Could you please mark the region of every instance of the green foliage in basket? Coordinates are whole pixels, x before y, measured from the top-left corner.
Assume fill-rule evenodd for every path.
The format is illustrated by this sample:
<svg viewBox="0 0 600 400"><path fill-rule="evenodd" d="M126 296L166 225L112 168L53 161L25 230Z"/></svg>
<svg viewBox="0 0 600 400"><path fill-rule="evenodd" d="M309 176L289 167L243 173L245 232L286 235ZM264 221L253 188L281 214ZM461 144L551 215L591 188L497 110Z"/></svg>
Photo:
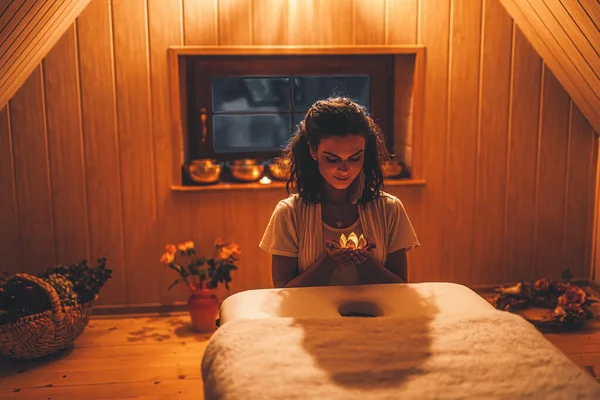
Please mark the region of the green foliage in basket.
<svg viewBox="0 0 600 400"><path fill-rule="evenodd" d="M59 274L50 274L45 280L49 282L53 286L57 293L59 297L62 307L72 306L76 305L78 301L78 296L74 289L73 281L72 283L66 276Z"/></svg>
<svg viewBox="0 0 600 400"><path fill-rule="evenodd" d="M74 290L77 294L78 299L77 302L81 304L91 301L97 295L104 284L111 278L112 270L106 268L106 258L97 259L98 265L94 268L90 268L87 264L87 260L83 260L79 263L71 265L66 265L62 264L47 270L41 277L46 279L53 274L58 274L63 276L73 283Z"/></svg>
<svg viewBox="0 0 600 400"><path fill-rule="evenodd" d="M94 268L89 267L86 260L70 265L62 264L51 268L37 276L53 286L57 292L62 306L66 307L89 302L97 295L102 287L112 277L112 270L106 268L106 258L97 259L98 264ZM47 295L39 286L16 276L0 278L0 325L11 323L22 317L43 312L50 309L51 305Z"/></svg>

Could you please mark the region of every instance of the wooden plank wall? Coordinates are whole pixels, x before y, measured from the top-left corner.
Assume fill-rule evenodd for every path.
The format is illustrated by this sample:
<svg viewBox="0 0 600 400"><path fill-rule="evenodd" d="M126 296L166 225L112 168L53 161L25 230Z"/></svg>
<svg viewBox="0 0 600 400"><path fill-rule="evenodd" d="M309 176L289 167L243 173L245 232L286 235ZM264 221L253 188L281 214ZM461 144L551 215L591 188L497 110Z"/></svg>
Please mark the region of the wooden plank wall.
<svg viewBox="0 0 600 400"><path fill-rule="evenodd" d="M0 5L0 108L4 108L9 100L23 84L28 77L84 8L89 4L90 0L1 0Z"/></svg>
<svg viewBox="0 0 600 400"><path fill-rule="evenodd" d="M531 42L533 46L569 93L595 129L600 131L600 3L596 0L583 1L575 0L500 0Z"/></svg>
<svg viewBox="0 0 600 400"><path fill-rule="evenodd" d="M270 259L257 245L274 207L287 193L282 189L185 193L171 191L172 165L166 51L169 45L286 45L425 44L427 56L423 129L406 145L423 146L420 175L428 185L387 188L403 200L423 245L409 255L411 281L451 281L469 285L497 284L542 276L558 277L562 269L570 266L576 276L586 277L590 274L596 137L592 127L497 0L308 0L296 3L285 0L135 0L119 2L93 0L0 114L0 254L0 270L38 272L56 263L107 256L115 276L102 293L102 305L167 304L187 298L184 288L166 289L175 276L158 262L165 243L192 239L203 252L208 252L217 236L240 243L244 255L231 292L270 286Z"/></svg>

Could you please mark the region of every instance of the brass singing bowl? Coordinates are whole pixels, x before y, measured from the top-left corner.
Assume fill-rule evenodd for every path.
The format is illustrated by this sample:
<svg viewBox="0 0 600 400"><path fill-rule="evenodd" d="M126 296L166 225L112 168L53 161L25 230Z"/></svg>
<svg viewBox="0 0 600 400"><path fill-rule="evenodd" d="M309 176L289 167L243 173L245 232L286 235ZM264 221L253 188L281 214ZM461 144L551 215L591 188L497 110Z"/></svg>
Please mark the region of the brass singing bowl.
<svg viewBox="0 0 600 400"><path fill-rule="evenodd" d="M274 158L268 165L268 169L270 174L274 179L281 180L288 180L291 174L291 163L288 159L284 159Z"/></svg>
<svg viewBox="0 0 600 400"><path fill-rule="evenodd" d="M395 161L385 161L382 166L384 176L387 178L397 177L401 174L403 170L403 166L399 164Z"/></svg>
<svg viewBox="0 0 600 400"><path fill-rule="evenodd" d="M218 182L220 178L221 169L221 165L215 160L209 159L201 159L197 160L193 160L187 168L191 179L195 182L205 184Z"/></svg>
<svg viewBox="0 0 600 400"><path fill-rule="evenodd" d="M258 161L253 159L243 159L241 160L236 160L228 164L229 169L231 170L232 176L236 179L241 181L250 182L255 181L260 179L262 175L264 170L264 166L258 163Z"/></svg>

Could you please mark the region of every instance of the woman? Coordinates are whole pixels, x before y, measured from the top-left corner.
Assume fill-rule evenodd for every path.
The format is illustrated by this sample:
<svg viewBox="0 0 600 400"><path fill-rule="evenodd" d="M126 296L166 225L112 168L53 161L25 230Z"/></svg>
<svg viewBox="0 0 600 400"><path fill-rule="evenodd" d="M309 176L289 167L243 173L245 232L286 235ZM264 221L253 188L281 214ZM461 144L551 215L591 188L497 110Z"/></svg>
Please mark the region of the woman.
<svg viewBox="0 0 600 400"><path fill-rule="evenodd" d="M381 130L363 108L349 99L337 97L318 101L310 108L284 152L284 156L291 161L291 175L287 183L288 193L294 193L277 204L259 246L272 255L272 279L275 287L290 287L405 282L407 271L406 252L418 246L419 242L400 199L381 190L383 185L382 162L389 157ZM353 232L359 237L363 235L373 247L368 250L340 248L335 244L343 233L346 237Z"/></svg>

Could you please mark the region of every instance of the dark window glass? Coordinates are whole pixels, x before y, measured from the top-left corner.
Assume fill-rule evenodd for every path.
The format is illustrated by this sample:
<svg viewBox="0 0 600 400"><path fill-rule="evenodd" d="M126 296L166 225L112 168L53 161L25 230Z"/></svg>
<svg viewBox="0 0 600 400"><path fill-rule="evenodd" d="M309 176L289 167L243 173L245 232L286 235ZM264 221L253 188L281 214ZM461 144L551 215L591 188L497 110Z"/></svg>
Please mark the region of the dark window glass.
<svg viewBox="0 0 600 400"><path fill-rule="evenodd" d="M212 104L213 112L217 113L230 112L260 112L291 111L290 98L290 77L216 77L212 79Z"/></svg>
<svg viewBox="0 0 600 400"><path fill-rule="evenodd" d="M216 153L261 152L259 151L280 151L287 143L291 135L291 114L252 114L232 115L221 114L213 116L213 137L214 149Z"/></svg>
<svg viewBox="0 0 600 400"><path fill-rule="evenodd" d="M331 75L333 76L254 77L216 77L212 79L213 119L213 145L215 153L277 151L284 147L297 126L304 118L307 110L315 101L337 95L350 97L365 107L369 108L370 77L366 75ZM290 99L291 82L293 82L293 103Z"/></svg>

